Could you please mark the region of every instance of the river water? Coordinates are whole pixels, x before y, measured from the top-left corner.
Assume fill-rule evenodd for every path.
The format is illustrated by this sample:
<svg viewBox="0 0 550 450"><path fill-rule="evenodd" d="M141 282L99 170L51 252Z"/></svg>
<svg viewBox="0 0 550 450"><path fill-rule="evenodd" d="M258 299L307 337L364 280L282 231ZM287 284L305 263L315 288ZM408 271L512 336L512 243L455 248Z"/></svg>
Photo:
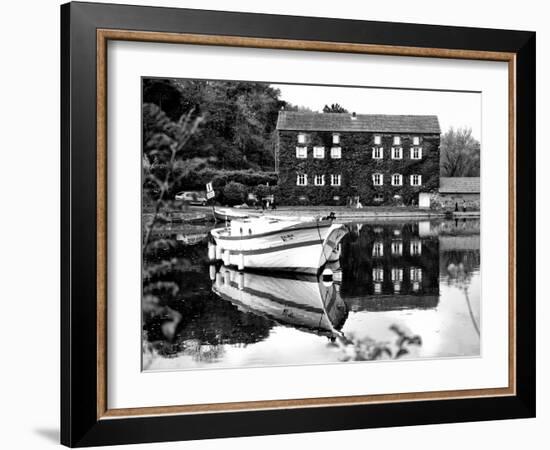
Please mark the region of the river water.
<svg viewBox="0 0 550 450"><path fill-rule="evenodd" d="M209 262L206 236L208 229L202 226L190 226L163 230L157 234L154 249L144 258L142 360L143 370L169 370L339 363L356 361L397 360L416 358L471 357L480 355L480 253L479 220L392 221L345 224L350 232L342 239L340 261L332 279L271 273L249 273Z"/></svg>

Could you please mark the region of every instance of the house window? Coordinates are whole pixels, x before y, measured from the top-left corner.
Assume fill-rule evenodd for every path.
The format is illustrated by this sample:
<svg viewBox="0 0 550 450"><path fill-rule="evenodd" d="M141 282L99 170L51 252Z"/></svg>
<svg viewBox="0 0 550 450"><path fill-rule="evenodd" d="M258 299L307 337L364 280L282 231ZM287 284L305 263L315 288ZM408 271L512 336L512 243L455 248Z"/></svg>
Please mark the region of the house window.
<svg viewBox="0 0 550 450"><path fill-rule="evenodd" d="M422 176L420 175L411 175L410 178L410 182L411 186L421 186L422 184Z"/></svg>
<svg viewBox="0 0 550 450"><path fill-rule="evenodd" d="M320 159L324 158L325 152L325 148L321 146L317 146L313 148L314 152L314 158Z"/></svg>
<svg viewBox="0 0 550 450"><path fill-rule="evenodd" d="M307 157L307 147L302 147L298 146L300 147L296 147L296 158L302 159L306 159Z"/></svg>
<svg viewBox="0 0 550 450"><path fill-rule="evenodd" d="M374 138L374 144L376 145L380 145L381 143L381 136L379 135L375 135Z"/></svg>
<svg viewBox="0 0 550 450"><path fill-rule="evenodd" d="M420 145L420 138L418 136L414 136L413 139L413 145Z"/></svg>
<svg viewBox="0 0 550 450"><path fill-rule="evenodd" d="M384 200L384 196L381 194L375 194L374 197L374 201L378 203L383 202Z"/></svg>
<svg viewBox="0 0 550 450"><path fill-rule="evenodd" d="M331 158L334 159L341 159L341 147L332 147L331 150Z"/></svg>
<svg viewBox="0 0 550 450"><path fill-rule="evenodd" d="M299 133L298 136L298 143L303 144L307 143L306 142L306 135L303 133Z"/></svg>
<svg viewBox="0 0 550 450"><path fill-rule="evenodd" d="M401 268L392 268L391 271L391 280L394 282L402 282L403 280L403 269Z"/></svg>
<svg viewBox="0 0 550 450"><path fill-rule="evenodd" d="M372 175L373 184L376 186L380 186L383 185L383 175L379 173L377 173Z"/></svg>
<svg viewBox="0 0 550 450"><path fill-rule="evenodd" d="M298 174L297 177L297 185L300 186L306 186L307 184L307 174Z"/></svg>
<svg viewBox="0 0 550 450"><path fill-rule="evenodd" d="M383 242L374 242L373 246L372 255L374 257L382 257L383 255Z"/></svg>
<svg viewBox="0 0 550 450"><path fill-rule="evenodd" d="M392 147L392 159L402 159L403 157L402 147Z"/></svg>
<svg viewBox="0 0 550 450"><path fill-rule="evenodd" d="M403 252L403 246L402 241L393 241L391 245L391 249L392 255L399 256L401 256Z"/></svg>
<svg viewBox="0 0 550 450"><path fill-rule="evenodd" d="M336 186L340 186L341 184L341 175L339 174L332 174L331 177L331 185Z"/></svg>
<svg viewBox="0 0 550 450"><path fill-rule="evenodd" d="M411 241L410 246L410 252L411 256L416 256L420 255L422 250L422 246L421 241L415 240L416 241Z"/></svg>
<svg viewBox="0 0 550 450"><path fill-rule="evenodd" d="M392 185L395 186L402 186L402 175L400 174L393 174L391 180L392 178Z"/></svg>
<svg viewBox="0 0 550 450"><path fill-rule="evenodd" d="M412 147L410 151L410 157L411 159L415 159L417 160L422 159L422 148L420 147Z"/></svg>
<svg viewBox="0 0 550 450"><path fill-rule="evenodd" d="M373 147L372 150L372 158L375 159L382 159L383 157L383 148L381 147Z"/></svg>
<svg viewBox="0 0 550 450"><path fill-rule="evenodd" d="M378 282L374 283L374 293L377 294L381 294L382 290L382 283Z"/></svg>
<svg viewBox="0 0 550 450"><path fill-rule="evenodd" d="M401 145L401 137L399 136L394 136L393 139L393 145L397 146Z"/></svg>
<svg viewBox="0 0 550 450"><path fill-rule="evenodd" d="M421 282L422 280L422 269L417 267L411 267L410 270L410 281L413 282Z"/></svg>
<svg viewBox="0 0 550 450"><path fill-rule="evenodd" d="M373 269L372 273L373 281L378 282L383 282L384 278L384 272L383 268L373 268Z"/></svg>
<svg viewBox="0 0 550 450"><path fill-rule="evenodd" d="M323 186L325 183L325 179L324 175L315 175L314 178L314 185L319 186Z"/></svg>
<svg viewBox="0 0 550 450"><path fill-rule="evenodd" d="M332 137L332 143L335 144L340 144L340 135L338 134L333 134Z"/></svg>

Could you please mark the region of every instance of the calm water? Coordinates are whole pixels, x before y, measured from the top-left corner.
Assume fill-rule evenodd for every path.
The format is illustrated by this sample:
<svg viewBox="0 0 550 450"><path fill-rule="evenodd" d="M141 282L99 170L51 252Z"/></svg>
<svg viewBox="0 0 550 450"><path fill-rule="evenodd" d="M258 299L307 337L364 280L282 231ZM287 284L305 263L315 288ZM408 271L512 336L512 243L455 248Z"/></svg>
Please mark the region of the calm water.
<svg viewBox="0 0 550 450"><path fill-rule="evenodd" d="M309 276L295 277L272 273L244 273L218 264L210 265L207 256L206 228L192 225L164 230L156 236L158 242L144 262L143 333L143 370L150 370L263 366L326 363L388 359L459 357L477 356L480 352L480 278L479 221L475 220L443 221L363 223L346 224L350 232L342 239L340 262L333 267L335 275L332 281Z"/></svg>

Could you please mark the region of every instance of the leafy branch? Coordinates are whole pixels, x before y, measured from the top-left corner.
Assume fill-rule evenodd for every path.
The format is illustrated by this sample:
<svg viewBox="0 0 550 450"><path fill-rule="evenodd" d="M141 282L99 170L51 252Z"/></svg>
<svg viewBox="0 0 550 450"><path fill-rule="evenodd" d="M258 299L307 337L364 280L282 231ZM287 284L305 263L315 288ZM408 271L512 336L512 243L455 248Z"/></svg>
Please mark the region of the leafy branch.
<svg viewBox="0 0 550 450"><path fill-rule="evenodd" d="M154 187L153 192L158 193L154 204L152 220L147 225L142 247L144 253L151 242L152 232L160 217L160 213L165 204L166 194L170 192L173 184L177 177L175 176L177 169L185 167L187 171L193 170L204 161L198 157L191 160L183 161L181 157L186 145L191 137L195 134L204 117L193 117L193 110L181 116L179 120L175 123L163 118L161 109L153 105L149 105L150 113L157 116L160 131L152 135L145 145L145 153L143 157L144 186Z"/></svg>

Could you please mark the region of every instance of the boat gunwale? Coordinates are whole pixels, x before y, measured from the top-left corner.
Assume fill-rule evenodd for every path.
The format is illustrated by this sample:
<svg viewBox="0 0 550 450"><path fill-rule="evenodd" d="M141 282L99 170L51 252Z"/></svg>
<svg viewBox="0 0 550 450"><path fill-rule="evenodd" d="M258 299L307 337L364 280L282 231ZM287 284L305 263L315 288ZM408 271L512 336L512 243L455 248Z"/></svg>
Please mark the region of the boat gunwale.
<svg viewBox="0 0 550 450"><path fill-rule="evenodd" d="M220 234L220 230L229 230L226 227L213 229L210 232L215 239L226 240L246 240L264 237L277 234L284 232L298 230L303 230L324 228L333 225L332 221L326 223L320 222L315 222L315 225L306 227L304 223L300 223L283 228L275 230L262 233L244 235L240 236L225 236Z"/></svg>

